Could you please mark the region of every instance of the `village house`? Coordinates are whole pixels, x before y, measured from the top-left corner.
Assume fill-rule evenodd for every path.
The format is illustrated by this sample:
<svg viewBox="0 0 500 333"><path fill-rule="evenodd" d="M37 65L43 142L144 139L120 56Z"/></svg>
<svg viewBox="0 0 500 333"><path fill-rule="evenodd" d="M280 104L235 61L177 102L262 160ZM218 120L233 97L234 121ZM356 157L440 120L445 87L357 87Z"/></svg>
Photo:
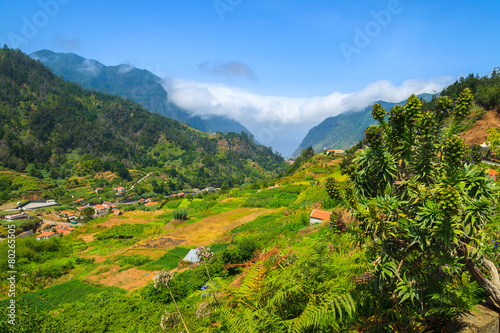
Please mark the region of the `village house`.
<svg viewBox="0 0 500 333"><path fill-rule="evenodd" d="M71 231L61 228L57 228L59 229L56 229L56 234L60 236L65 236L71 233Z"/></svg>
<svg viewBox="0 0 500 333"><path fill-rule="evenodd" d="M341 155L345 154L345 151L341 150L335 150L331 149L326 151L326 155L337 154Z"/></svg>
<svg viewBox="0 0 500 333"><path fill-rule="evenodd" d="M159 203L157 202L149 202L145 203L145 206L151 206L158 205L159 207Z"/></svg>
<svg viewBox="0 0 500 333"><path fill-rule="evenodd" d="M109 208L103 205L98 204L93 207L95 211L95 215L104 215L108 213L109 209Z"/></svg>
<svg viewBox="0 0 500 333"><path fill-rule="evenodd" d="M47 207L54 206L58 205L58 204L55 200L51 199L49 200L34 200L28 201L23 204L21 204L14 209L23 210L34 210Z"/></svg>
<svg viewBox="0 0 500 333"><path fill-rule="evenodd" d="M493 178L494 182L495 181L497 180L498 172L496 170L490 169L486 169L485 171L488 176Z"/></svg>
<svg viewBox="0 0 500 333"><path fill-rule="evenodd" d="M57 235L56 233L52 232L44 232L39 235L35 237L37 238L35 239L39 240L43 240L48 239L52 237Z"/></svg>
<svg viewBox="0 0 500 333"><path fill-rule="evenodd" d="M113 216L118 216L122 215L122 212L120 210L116 209L114 209L113 212Z"/></svg>
<svg viewBox="0 0 500 333"><path fill-rule="evenodd" d="M324 221L329 219L332 213L330 212L314 209L310 215L310 224L320 223Z"/></svg>
<svg viewBox="0 0 500 333"><path fill-rule="evenodd" d="M24 212L21 213L12 215L6 215L1 217L5 220L6 220L10 221L20 219L31 219L31 216Z"/></svg>
<svg viewBox="0 0 500 333"><path fill-rule="evenodd" d="M125 188L123 187L114 187L113 190L114 191L116 192L116 195L119 195L125 192Z"/></svg>
<svg viewBox="0 0 500 333"><path fill-rule="evenodd" d="M84 199L83 198L79 198L79 199L73 201L73 203L82 204L84 203Z"/></svg>
<svg viewBox="0 0 500 333"><path fill-rule="evenodd" d="M76 207L76 209L80 212L81 212L86 208L88 207L86 206L79 206L81 207Z"/></svg>

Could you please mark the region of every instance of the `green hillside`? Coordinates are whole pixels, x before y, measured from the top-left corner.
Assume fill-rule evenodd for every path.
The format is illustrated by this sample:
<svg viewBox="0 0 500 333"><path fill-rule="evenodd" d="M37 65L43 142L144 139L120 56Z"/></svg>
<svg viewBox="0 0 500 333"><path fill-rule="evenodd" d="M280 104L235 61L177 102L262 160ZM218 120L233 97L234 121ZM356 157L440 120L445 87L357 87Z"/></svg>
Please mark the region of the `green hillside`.
<svg viewBox="0 0 500 333"><path fill-rule="evenodd" d="M142 70L128 65L106 66L94 60L84 58L72 53L57 53L47 50L42 50L33 53L29 56L45 64L57 75L61 76L66 80L77 83L84 88L104 93L115 94L139 103L145 108L151 111L185 123L192 127L205 132L233 132L238 133L245 132L251 135L248 129L236 121L220 116L213 116L205 118L190 115L189 113L168 100L168 94L161 84L161 78L147 70Z"/></svg>
<svg viewBox="0 0 500 333"><path fill-rule="evenodd" d="M284 164L282 157L275 154L269 148L255 144L254 139L245 133L239 134L234 133L210 135L193 129L175 120L147 111L135 102L116 96L85 90L74 83L65 81L54 74L40 63L17 51L4 47L0 52L0 167L27 173L34 177L48 179L66 179L72 176L84 176L106 171L113 172L125 181L131 181L133 170L148 172L158 171L166 174L173 191L191 187L220 186L225 182L233 186L276 175Z"/></svg>
<svg viewBox="0 0 500 333"><path fill-rule="evenodd" d="M368 126L376 124L371 115L371 105L359 111L355 111L345 112L336 116L327 118L318 125L314 127L310 130L292 156L297 156L304 149L310 146L317 152L327 149L340 149L345 150L350 148L363 138L363 132ZM374 103L380 103L384 108L389 109L398 104L403 104L406 102L393 103L382 101L378 101ZM418 96L427 101L431 100L432 95L428 94L423 94Z"/></svg>

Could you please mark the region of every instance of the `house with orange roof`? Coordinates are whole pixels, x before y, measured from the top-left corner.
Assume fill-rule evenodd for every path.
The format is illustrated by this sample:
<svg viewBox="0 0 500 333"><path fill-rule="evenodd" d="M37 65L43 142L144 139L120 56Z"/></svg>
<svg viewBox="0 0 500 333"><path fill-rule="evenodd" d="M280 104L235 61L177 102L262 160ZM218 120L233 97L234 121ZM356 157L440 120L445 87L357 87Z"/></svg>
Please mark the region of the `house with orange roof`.
<svg viewBox="0 0 500 333"><path fill-rule="evenodd" d="M151 206L158 205L159 207L159 203L157 202L149 202L145 203L145 206Z"/></svg>
<svg viewBox="0 0 500 333"><path fill-rule="evenodd" d="M113 212L113 216L118 216L122 215L122 212L120 210L116 209L114 209Z"/></svg>
<svg viewBox="0 0 500 333"><path fill-rule="evenodd" d="M76 207L76 209L80 212L81 212L86 208L88 207L86 206L79 206L81 207Z"/></svg>
<svg viewBox="0 0 500 333"><path fill-rule="evenodd" d="M107 206L102 205L98 204L93 207L96 215L103 215L107 213L108 213L109 210Z"/></svg>
<svg viewBox="0 0 500 333"><path fill-rule="evenodd" d="M118 195L122 194L125 190L125 188L123 187L114 187L113 190L114 191L116 192L116 195Z"/></svg>
<svg viewBox="0 0 500 333"><path fill-rule="evenodd" d="M326 220L330 219L330 217L332 213L330 212L314 209L310 215L310 224L320 223Z"/></svg>
<svg viewBox="0 0 500 333"><path fill-rule="evenodd" d="M71 233L72 232L63 228L58 228L57 230L56 228L56 233L61 236L65 236Z"/></svg>
<svg viewBox="0 0 500 333"><path fill-rule="evenodd" d="M493 178L493 180L495 180L496 182L498 173L496 170L490 169L486 169L485 171L488 176Z"/></svg>
<svg viewBox="0 0 500 333"><path fill-rule="evenodd" d="M52 232L44 232L39 235L35 237L37 238L35 239L39 240L43 240L48 239L52 237L57 235L56 233Z"/></svg>

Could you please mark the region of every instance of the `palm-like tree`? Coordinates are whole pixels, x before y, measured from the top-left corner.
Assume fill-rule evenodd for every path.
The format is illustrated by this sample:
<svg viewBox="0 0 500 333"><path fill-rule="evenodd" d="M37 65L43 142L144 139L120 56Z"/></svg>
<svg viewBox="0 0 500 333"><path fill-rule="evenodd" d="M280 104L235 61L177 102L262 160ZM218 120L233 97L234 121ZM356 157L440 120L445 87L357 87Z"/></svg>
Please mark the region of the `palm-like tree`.
<svg viewBox="0 0 500 333"><path fill-rule="evenodd" d="M367 239L378 252L377 267L375 271L386 288L402 303L411 305L423 316L431 307L447 306L445 300L434 296L438 292L442 293L448 288L443 279L436 278L442 271L450 275L465 270L500 305L500 280L497 268L481 245L487 235L484 228L492 217L498 191L493 182L477 165L466 164L471 161L469 150L455 133L457 122L467 115L472 105L470 91L465 90L453 105L444 97L439 99L434 110L422 112L418 98L411 96L404 107L398 106L392 109L387 121L379 107L374 106L374 117L380 124L365 131L365 143L368 147L358 153L354 161L356 172L351 176L358 200L346 202L359 221L358 240L364 243ZM444 129L444 120L451 115L453 125L451 129Z"/></svg>

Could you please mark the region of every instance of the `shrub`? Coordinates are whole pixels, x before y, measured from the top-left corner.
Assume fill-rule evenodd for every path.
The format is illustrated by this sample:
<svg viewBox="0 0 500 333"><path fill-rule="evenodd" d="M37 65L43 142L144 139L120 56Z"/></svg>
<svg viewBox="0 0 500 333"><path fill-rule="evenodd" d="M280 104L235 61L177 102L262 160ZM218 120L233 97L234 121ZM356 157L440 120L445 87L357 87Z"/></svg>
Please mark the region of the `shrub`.
<svg viewBox="0 0 500 333"><path fill-rule="evenodd" d="M119 264L122 265L126 265L141 266L151 260L151 258L145 255L134 254L134 255L124 257L119 260Z"/></svg>
<svg viewBox="0 0 500 333"><path fill-rule="evenodd" d="M188 211L185 209L178 209L174 211L173 214L174 219L181 220L183 221L188 219Z"/></svg>

